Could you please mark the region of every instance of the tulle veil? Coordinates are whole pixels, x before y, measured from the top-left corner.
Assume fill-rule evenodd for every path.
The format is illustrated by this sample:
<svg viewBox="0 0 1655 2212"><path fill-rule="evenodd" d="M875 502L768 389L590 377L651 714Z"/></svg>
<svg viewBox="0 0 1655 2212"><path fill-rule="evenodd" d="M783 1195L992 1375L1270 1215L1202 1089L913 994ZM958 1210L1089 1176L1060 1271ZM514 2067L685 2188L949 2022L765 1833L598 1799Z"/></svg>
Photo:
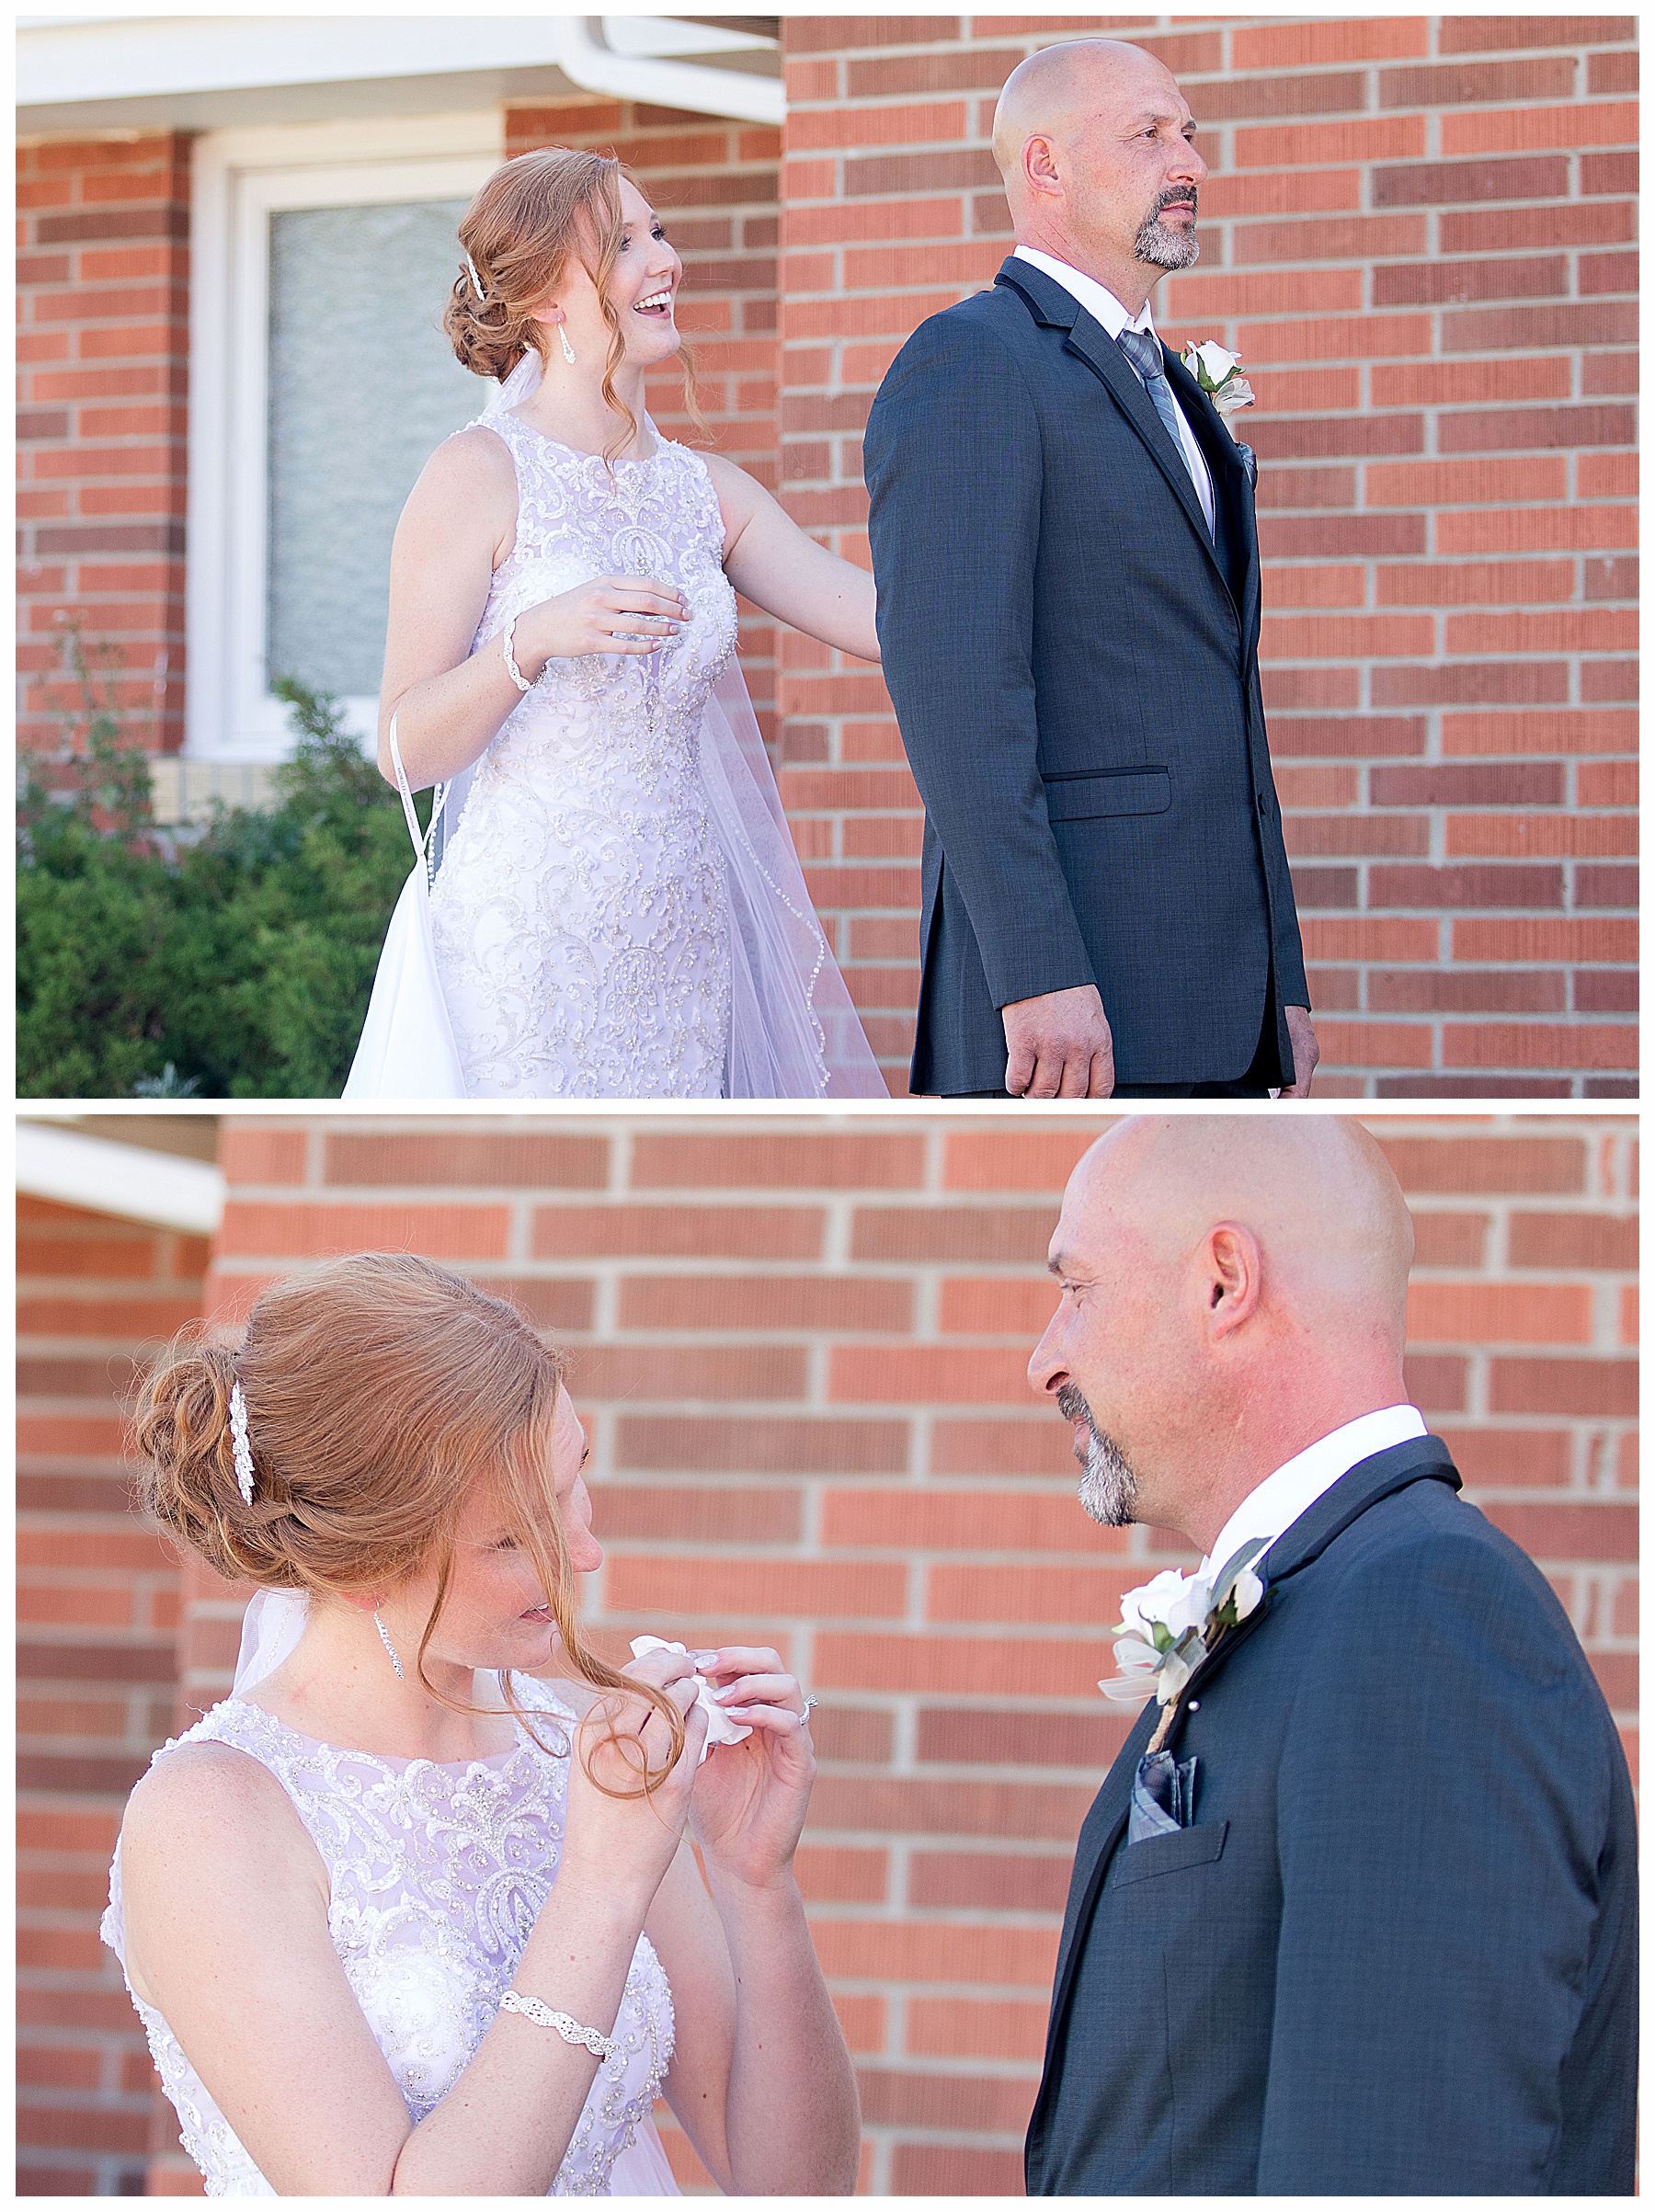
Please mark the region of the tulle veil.
<svg viewBox="0 0 1655 2212"><path fill-rule="evenodd" d="M725 1093L732 1099L888 1098L887 1089L809 896L738 661L734 656L706 704L700 735L703 786L725 859L731 909L732 1010ZM483 424L529 400L540 382L543 364L531 348L494 394L477 420ZM458 827L475 772L474 763L436 794L439 816L432 843L434 872Z"/></svg>
<svg viewBox="0 0 1655 2212"><path fill-rule="evenodd" d="M297 1648L308 1619L309 1601L306 1591L263 1589L257 1591L244 1613L240 1646L231 1694L237 1698L276 1671Z"/></svg>

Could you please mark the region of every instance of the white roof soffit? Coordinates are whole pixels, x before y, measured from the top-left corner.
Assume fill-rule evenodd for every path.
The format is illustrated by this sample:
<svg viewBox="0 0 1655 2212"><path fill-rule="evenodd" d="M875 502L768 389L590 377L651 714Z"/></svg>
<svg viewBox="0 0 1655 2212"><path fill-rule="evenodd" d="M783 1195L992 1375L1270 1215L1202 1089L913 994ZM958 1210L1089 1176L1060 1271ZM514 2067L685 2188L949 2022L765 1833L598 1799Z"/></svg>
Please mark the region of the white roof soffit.
<svg viewBox="0 0 1655 2212"><path fill-rule="evenodd" d="M209 1237L218 1230L223 1211L225 1183L222 1172L210 1163L21 1121L17 1127L17 1186L20 1194L91 1212Z"/></svg>
<svg viewBox="0 0 1655 2212"><path fill-rule="evenodd" d="M565 96L573 88L779 127L785 112L777 43L768 37L666 17L559 17L535 14L513 17L23 17L17 35L17 131L24 137L86 131L190 129L376 113L456 111L514 98Z"/></svg>

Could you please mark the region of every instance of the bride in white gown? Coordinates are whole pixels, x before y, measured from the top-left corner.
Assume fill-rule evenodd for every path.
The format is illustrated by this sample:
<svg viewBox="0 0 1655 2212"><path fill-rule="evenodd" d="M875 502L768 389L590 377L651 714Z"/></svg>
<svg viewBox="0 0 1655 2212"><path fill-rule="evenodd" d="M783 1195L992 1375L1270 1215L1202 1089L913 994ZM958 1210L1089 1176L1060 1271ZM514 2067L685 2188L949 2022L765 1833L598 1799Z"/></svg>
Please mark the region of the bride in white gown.
<svg viewBox="0 0 1655 2212"><path fill-rule="evenodd" d="M682 266L644 197L611 157L546 149L508 162L479 192L459 230L467 258L444 319L458 358L503 385L477 422L439 447L411 493L394 543L380 763L388 779L444 787L431 907L437 964L466 1096L496 1099L888 1095L808 897L736 660L736 587L761 609L846 653L877 661L873 578L811 541L756 482L728 460L661 439L644 409L645 371L682 351L674 312ZM346 1097L382 1095L361 1053Z"/></svg>
<svg viewBox="0 0 1655 2212"><path fill-rule="evenodd" d="M120 1956L162 2081L211 2195L677 2195L651 2113L662 2091L703 2163L725 2194L848 2194L856 2181L859 2132L855 2083L790 1870L814 1775L807 1705L773 1649L651 1650L617 1672L586 1650L574 1613L574 1577L601 1564L582 1475L586 1442L553 1357L515 1309L410 1255L357 1255L272 1286L257 1301L239 1351L187 1336L151 1372L136 1417L150 1511L222 1575L255 1583L233 1694L159 1753L129 1800L102 1932ZM704 1886L684 1834L687 1819L703 1855Z"/></svg>

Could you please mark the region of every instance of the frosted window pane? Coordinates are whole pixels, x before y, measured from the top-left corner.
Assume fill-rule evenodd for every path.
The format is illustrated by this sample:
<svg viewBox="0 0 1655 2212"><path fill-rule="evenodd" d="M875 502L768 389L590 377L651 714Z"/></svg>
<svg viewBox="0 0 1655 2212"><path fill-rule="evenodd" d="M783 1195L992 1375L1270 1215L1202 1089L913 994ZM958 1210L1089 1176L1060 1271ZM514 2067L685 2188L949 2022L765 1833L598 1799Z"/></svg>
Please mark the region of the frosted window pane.
<svg viewBox="0 0 1655 2212"><path fill-rule="evenodd" d="M494 386L460 367L440 327L440 317L461 256L454 234L466 200L286 211L270 216L268 670L340 695L374 695L381 686L385 636L388 564L395 523L413 483L436 445L479 412Z"/></svg>

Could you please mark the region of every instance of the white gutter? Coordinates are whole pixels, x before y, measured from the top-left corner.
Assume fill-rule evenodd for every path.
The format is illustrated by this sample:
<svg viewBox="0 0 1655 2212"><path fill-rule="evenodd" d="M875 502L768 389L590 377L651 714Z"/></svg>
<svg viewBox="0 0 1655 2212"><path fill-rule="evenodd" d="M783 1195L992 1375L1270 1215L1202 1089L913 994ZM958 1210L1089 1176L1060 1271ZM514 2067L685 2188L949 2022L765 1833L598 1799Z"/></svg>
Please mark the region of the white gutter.
<svg viewBox="0 0 1655 2212"><path fill-rule="evenodd" d="M17 1126L17 1188L21 1194L88 1211L200 1236L212 1236L221 1225L226 1183L220 1169L206 1162L22 1121Z"/></svg>
<svg viewBox="0 0 1655 2212"><path fill-rule="evenodd" d="M580 88L625 99L781 127L786 115L783 86L774 78L647 55L618 52L606 40L603 17L565 17L548 19L557 65Z"/></svg>

